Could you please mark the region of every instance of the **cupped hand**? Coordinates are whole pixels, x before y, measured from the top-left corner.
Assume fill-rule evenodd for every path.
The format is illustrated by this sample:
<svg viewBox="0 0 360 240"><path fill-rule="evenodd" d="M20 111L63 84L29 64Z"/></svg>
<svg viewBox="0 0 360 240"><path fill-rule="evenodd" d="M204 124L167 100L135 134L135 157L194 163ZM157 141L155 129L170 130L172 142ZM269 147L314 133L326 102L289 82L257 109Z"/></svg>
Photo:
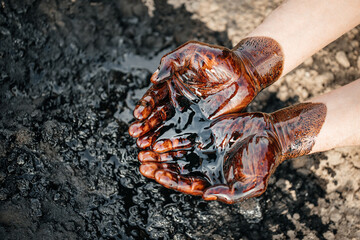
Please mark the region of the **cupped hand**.
<svg viewBox="0 0 360 240"><path fill-rule="evenodd" d="M154 179L165 187L189 194L196 195L202 195L205 200L217 200L228 203L234 203L252 197L261 195L266 189L269 178L281 160L281 147L279 138L273 124L271 116L263 113L242 113L238 114L231 114L220 117L214 121L204 122L198 119L203 124L200 130L196 123L180 134L176 134L176 129L170 129L152 145L152 150L139 152L139 159L141 163L140 170L144 176ZM196 135L194 132L197 127Z"/></svg>
<svg viewBox="0 0 360 240"><path fill-rule="evenodd" d="M262 89L272 83L281 75L283 60L281 49L275 41L268 38L260 37L244 39L233 49L192 41L186 43L175 50L167 54L161 59L160 66L150 79L153 84L140 100L134 111L134 116L138 120L129 127L129 134L134 137L140 137L157 128L165 121L172 117L175 109L182 111L183 107L184 98L198 105L202 114L210 120L227 113L238 112L245 108Z"/></svg>
<svg viewBox="0 0 360 240"><path fill-rule="evenodd" d="M228 203L232 203L260 195L265 191L270 177L280 163L286 159L302 156L310 152L325 120L327 110L325 105L320 103L302 103L270 114L262 113L234 113L221 116L214 120L209 120L200 113L197 105L191 105L181 113L177 112L175 116L154 132L140 139L140 145L145 146L150 150L141 151L138 157L141 163L140 172L146 177L154 179L165 187L189 194L200 195L206 200L218 200Z"/></svg>

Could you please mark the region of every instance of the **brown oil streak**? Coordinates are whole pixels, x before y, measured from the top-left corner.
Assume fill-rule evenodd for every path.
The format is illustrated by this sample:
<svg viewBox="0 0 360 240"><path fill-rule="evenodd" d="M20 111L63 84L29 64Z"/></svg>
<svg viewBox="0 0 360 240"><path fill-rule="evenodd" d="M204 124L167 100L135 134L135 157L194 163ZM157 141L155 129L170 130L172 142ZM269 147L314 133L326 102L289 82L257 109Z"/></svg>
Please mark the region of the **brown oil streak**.
<svg viewBox="0 0 360 240"><path fill-rule="evenodd" d="M314 146L316 137L319 133L326 118L327 109L325 105L321 103L301 103L290 108L286 108L273 113L272 115L274 119L275 127L279 133L283 151L282 155L284 160L301 156L311 152L313 146Z"/></svg>
<svg viewBox="0 0 360 240"><path fill-rule="evenodd" d="M170 151L166 158L169 164L165 165L158 164L147 168L147 173L154 173L146 176L154 179L158 169L165 170L164 175L159 171L158 177L160 183L169 188L189 194L200 195L200 188L204 193L208 189L221 197L204 196L206 200L218 200L228 203L232 203L261 195L266 189L270 177L280 163L286 159L300 156L309 153L314 144L326 117L326 105L319 103L303 103L268 114L259 112L251 113L235 113L223 115L214 120L203 119L198 122L192 122L195 127L191 128L190 133L185 127L180 134L195 134L199 136L194 142L185 138L176 139L172 133L169 140L157 142L157 147L162 155L165 150ZM181 154L176 155L174 151L181 145L182 141L193 144L194 148L190 150L180 149ZM191 106L197 116L201 115L197 106ZM216 154L212 157L206 154L213 150ZM192 184L196 184L196 191L192 189ZM186 155L193 154L187 161ZM206 136L206 131L210 131L210 135ZM186 143L186 147L191 146ZM196 181L191 180L196 177ZM177 184L181 184L180 188ZM142 162L147 162L141 159Z"/></svg>
<svg viewBox="0 0 360 240"><path fill-rule="evenodd" d="M268 114L259 112L251 113L239 113L253 99L260 90L274 82L280 77L283 67L283 57L280 46L273 40L265 37L246 38L232 50L222 47L195 42L189 42L162 58L162 65L168 68L157 71L157 75L169 76L166 85L169 90L171 103L164 98L164 107L155 107L151 101L163 88L155 93L147 93L152 98L145 103L157 110L149 115L148 121L138 121L133 124L130 132L139 132L140 138L137 144L148 149L139 154L139 159L142 163L141 170L144 176L151 178L168 188L194 195L202 195L207 200L216 200L232 203L260 195L265 191L270 177L280 163L286 159L300 156L310 152L325 120L326 114L326 105L319 103L303 103ZM175 69L171 76L164 70ZM140 134L147 131L146 135Z"/></svg>
<svg viewBox="0 0 360 240"><path fill-rule="evenodd" d="M192 41L186 43L163 57L158 71L156 77L166 77L170 82L174 73L186 90L190 91L199 98L202 111L209 119L213 119L223 114L235 112L242 110L248 105L261 90L277 80L280 76L283 68L283 56L280 45L274 40L266 37L254 37L244 39L233 49ZM229 94L229 88L235 86L234 91Z"/></svg>

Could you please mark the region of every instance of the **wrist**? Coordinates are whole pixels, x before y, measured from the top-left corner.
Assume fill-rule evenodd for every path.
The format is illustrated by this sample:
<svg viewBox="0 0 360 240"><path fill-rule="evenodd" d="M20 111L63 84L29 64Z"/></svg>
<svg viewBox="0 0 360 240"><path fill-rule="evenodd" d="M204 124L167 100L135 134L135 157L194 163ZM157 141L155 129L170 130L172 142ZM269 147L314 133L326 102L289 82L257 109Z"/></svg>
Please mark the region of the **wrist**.
<svg viewBox="0 0 360 240"><path fill-rule="evenodd" d="M327 113L326 120L317 138L317 140L311 152L320 152L329 150L338 147L360 145L360 78L358 80L318 97L314 98L312 101L320 102L326 105L327 109Z"/></svg>
<svg viewBox="0 0 360 240"><path fill-rule="evenodd" d="M256 84L256 88L260 91L273 83L280 78L283 70L284 58L282 50L280 46L276 41L271 38L265 37L249 37L242 40L232 49L243 62L245 67L247 71L252 77Z"/></svg>
<svg viewBox="0 0 360 240"><path fill-rule="evenodd" d="M273 121L275 130L278 136L282 150L283 161L284 160L305 155L311 152L317 137L324 123L327 111L327 109L325 105L321 103L302 103L275 112L271 114Z"/></svg>

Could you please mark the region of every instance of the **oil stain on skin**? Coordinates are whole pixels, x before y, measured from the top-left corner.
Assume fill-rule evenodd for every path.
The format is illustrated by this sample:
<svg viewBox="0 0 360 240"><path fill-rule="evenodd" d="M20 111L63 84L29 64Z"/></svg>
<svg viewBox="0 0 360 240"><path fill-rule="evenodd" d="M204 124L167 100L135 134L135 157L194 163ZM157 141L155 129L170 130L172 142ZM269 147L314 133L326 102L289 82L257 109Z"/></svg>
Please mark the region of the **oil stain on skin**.
<svg viewBox="0 0 360 240"><path fill-rule="evenodd" d="M218 200L228 203L232 203L244 200L248 198L261 195L266 189L269 178L279 164L287 159L301 156L310 152L317 136L324 122L326 114L326 105L319 103L303 103L268 114L264 113L235 113L223 115L214 120L210 120L203 116L198 105L186 103L187 107L177 111L174 117L163 123L164 124L149 135L157 135L157 140L151 144L146 141L154 141L147 136L139 139L145 142L139 145L151 147L139 154L139 159L142 163L140 170L144 176L154 179L166 187L194 195L202 195L205 200Z"/></svg>

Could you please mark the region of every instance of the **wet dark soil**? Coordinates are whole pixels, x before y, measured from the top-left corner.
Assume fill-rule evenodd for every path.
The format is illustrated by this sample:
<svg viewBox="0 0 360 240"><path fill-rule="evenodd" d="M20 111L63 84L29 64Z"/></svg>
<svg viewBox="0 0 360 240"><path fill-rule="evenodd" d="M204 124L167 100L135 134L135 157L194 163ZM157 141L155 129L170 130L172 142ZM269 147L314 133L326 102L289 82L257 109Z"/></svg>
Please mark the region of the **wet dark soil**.
<svg viewBox="0 0 360 240"><path fill-rule="evenodd" d="M135 104L148 87L150 76L163 54L188 40L197 40L232 47L225 32L213 32L202 23L193 19L184 7L174 9L164 1L155 1L154 17L150 17L142 1L107 1L14 0L0 2L0 212L0 239L239 239L258 239L271 238L296 229L296 237L301 238L306 235L304 228L314 231L319 239L330 229L322 223L320 216L310 214L311 206L316 206L319 198L324 196L324 184L310 172L295 171L287 161L280 166L271 180L267 191L262 197L234 205L228 205L217 202L206 202L199 198L171 191L144 177L138 171L137 150L135 142L127 133L128 124L133 121L131 114ZM282 106L277 99L272 98L265 105L264 110ZM291 182L291 187L287 188L285 182Z"/></svg>

